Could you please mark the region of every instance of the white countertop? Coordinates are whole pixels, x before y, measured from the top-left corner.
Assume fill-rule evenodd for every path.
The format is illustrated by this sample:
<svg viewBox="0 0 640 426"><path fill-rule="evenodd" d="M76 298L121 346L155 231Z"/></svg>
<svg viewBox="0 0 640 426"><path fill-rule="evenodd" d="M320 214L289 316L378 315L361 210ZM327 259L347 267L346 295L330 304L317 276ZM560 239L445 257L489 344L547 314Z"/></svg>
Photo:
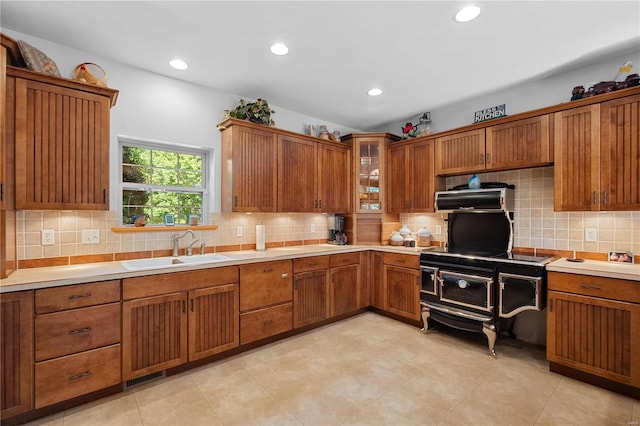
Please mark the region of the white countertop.
<svg viewBox="0 0 640 426"><path fill-rule="evenodd" d="M20 269L12 273L8 278L0 280L0 293L29 290L75 284L101 281L184 271L231 266L260 262L331 254L374 250L419 255L422 248L417 247L412 248L385 246L343 245L319 244L318 245L296 246L269 249L261 252L251 250L224 252L218 253L233 259L229 261L201 264L190 264L178 265L165 268L133 271L127 271L120 261L37 268Z"/></svg>
<svg viewBox="0 0 640 426"><path fill-rule="evenodd" d="M631 264L611 262L591 260L584 260L584 262L570 262L565 257L552 262L547 265L547 270L549 271L570 273L621 279L636 281L640 281L640 264Z"/></svg>

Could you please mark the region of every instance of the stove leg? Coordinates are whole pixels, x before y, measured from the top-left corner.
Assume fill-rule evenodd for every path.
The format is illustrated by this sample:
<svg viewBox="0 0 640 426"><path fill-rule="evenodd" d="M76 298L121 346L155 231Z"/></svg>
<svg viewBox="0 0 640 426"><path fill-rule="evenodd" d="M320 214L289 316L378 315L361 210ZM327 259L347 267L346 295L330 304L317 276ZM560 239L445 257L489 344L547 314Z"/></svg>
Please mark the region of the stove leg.
<svg viewBox="0 0 640 426"><path fill-rule="evenodd" d="M483 322L482 332L487 336L490 356L497 358L495 350L495 345L497 334L495 325L490 322Z"/></svg>
<svg viewBox="0 0 640 426"><path fill-rule="evenodd" d="M425 307L422 307L421 312L421 314L423 322L423 328L420 330L425 334L429 333L428 332L428 319L430 316L430 309Z"/></svg>

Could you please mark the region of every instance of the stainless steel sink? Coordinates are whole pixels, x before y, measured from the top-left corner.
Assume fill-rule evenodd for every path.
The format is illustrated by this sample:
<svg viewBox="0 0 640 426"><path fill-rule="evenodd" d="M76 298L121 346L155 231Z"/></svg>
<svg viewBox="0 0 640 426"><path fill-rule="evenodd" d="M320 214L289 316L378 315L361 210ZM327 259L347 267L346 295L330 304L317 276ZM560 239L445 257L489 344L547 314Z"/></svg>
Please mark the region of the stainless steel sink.
<svg viewBox="0 0 640 426"><path fill-rule="evenodd" d="M232 258L223 255L215 254L207 254L203 255L184 256L172 257L149 258L130 260L121 262L122 266L127 270L132 271L138 270L159 269L168 268L182 265L193 264L201 264L222 262L232 260Z"/></svg>

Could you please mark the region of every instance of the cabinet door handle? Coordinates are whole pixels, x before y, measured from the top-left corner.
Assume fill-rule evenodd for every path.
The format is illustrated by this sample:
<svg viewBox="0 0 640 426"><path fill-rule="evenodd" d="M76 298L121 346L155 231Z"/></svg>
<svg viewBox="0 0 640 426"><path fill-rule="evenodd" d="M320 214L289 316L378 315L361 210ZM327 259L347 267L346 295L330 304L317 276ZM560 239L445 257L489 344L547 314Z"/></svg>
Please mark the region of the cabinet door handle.
<svg viewBox="0 0 640 426"><path fill-rule="evenodd" d="M590 285L584 284L580 284L580 288L581 287L585 289L590 289L601 290L601 287L599 286Z"/></svg>
<svg viewBox="0 0 640 426"><path fill-rule="evenodd" d="M605 190L603 193L603 204L606 205L607 203L607 193Z"/></svg>
<svg viewBox="0 0 640 426"><path fill-rule="evenodd" d="M0 201L4 201L4 184L2 183L0 183Z"/></svg>
<svg viewBox="0 0 640 426"><path fill-rule="evenodd" d="M186 302L184 299L182 302L182 313L186 313Z"/></svg>
<svg viewBox="0 0 640 426"><path fill-rule="evenodd" d="M491 162L491 153L487 153L486 156L486 164L490 164Z"/></svg>
<svg viewBox="0 0 640 426"><path fill-rule="evenodd" d="M191 312L194 312L195 310L195 305L193 297L190 301L191 303Z"/></svg>
<svg viewBox="0 0 640 426"><path fill-rule="evenodd" d="M283 279L288 278L289 274L287 273L283 273L282 275L281 273L281 278Z"/></svg>
<svg viewBox="0 0 640 426"><path fill-rule="evenodd" d="M91 332L93 328L89 327L84 327L86 328L78 329L74 329L69 331L69 335L73 335Z"/></svg>
<svg viewBox="0 0 640 426"><path fill-rule="evenodd" d="M70 300L72 300L80 298L90 297L92 293L88 292L83 294L70 295L68 298Z"/></svg>
<svg viewBox="0 0 640 426"><path fill-rule="evenodd" d="M595 191L593 191L593 204L596 205L597 203L597 192Z"/></svg>
<svg viewBox="0 0 640 426"><path fill-rule="evenodd" d="M273 268L265 268L267 269L263 269L263 271L264 273L273 272Z"/></svg>
<svg viewBox="0 0 640 426"><path fill-rule="evenodd" d="M269 325L273 324L273 320L268 320L264 322L263 325Z"/></svg>
<svg viewBox="0 0 640 426"><path fill-rule="evenodd" d="M483 154L479 154L479 162L480 164L484 164L485 160L485 155Z"/></svg>
<svg viewBox="0 0 640 426"><path fill-rule="evenodd" d="M69 379L70 381L79 379L85 377L91 376L92 375L91 371L85 371L85 372L69 376Z"/></svg>
<svg viewBox="0 0 640 426"><path fill-rule="evenodd" d="M106 189L103 189L103 203L106 203Z"/></svg>
<svg viewBox="0 0 640 426"><path fill-rule="evenodd" d="M549 312L553 312L553 305L554 299L549 299Z"/></svg>
<svg viewBox="0 0 640 426"><path fill-rule="evenodd" d="M237 207L238 205L238 196L234 196L234 206Z"/></svg>

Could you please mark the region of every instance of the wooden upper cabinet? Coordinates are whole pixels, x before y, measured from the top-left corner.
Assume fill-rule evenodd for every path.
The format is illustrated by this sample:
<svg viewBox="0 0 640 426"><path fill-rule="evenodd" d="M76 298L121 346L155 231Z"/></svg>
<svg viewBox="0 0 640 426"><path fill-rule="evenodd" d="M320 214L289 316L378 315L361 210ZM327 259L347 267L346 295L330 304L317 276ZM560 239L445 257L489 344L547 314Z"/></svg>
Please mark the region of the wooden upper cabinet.
<svg viewBox="0 0 640 426"><path fill-rule="evenodd" d="M499 170L547 165L552 163L552 156L549 115L545 114L527 119L507 123L486 128L485 143L485 170Z"/></svg>
<svg viewBox="0 0 640 426"><path fill-rule="evenodd" d="M554 210L578 211L599 210L600 148L600 104L595 104L554 113Z"/></svg>
<svg viewBox="0 0 640 426"><path fill-rule="evenodd" d="M117 91L8 67L7 72L7 85L8 99L14 99L14 104L7 107L14 109L14 137L16 162L16 209L72 209L109 210L109 183L110 109L115 100Z"/></svg>
<svg viewBox="0 0 640 426"><path fill-rule="evenodd" d="M386 167L387 173L387 212L394 213L429 212L434 211L434 192L443 188L443 180L434 176L434 140L423 140L405 144L388 146Z"/></svg>
<svg viewBox="0 0 640 426"><path fill-rule="evenodd" d="M349 147L335 144L329 144L319 143L318 148L318 207L317 211L331 213L347 213L351 211L350 207L351 203L351 193L349 184L351 175L350 170L350 151Z"/></svg>
<svg viewBox="0 0 640 426"><path fill-rule="evenodd" d="M469 173L493 170L503 170L533 167L552 164L553 159L552 155L549 113L542 115L450 135L438 138L436 144L436 175L449 175Z"/></svg>
<svg viewBox="0 0 640 426"><path fill-rule="evenodd" d="M317 196L318 180L317 167L318 151L316 142L287 135L278 135L278 211L289 212L311 212L317 208Z"/></svg>
<svg viewBox="0 0 640 426"><path fill-rule="evenodd" d="M435 152L436 161L435 166L435 175L446 175L467 173L480 170L484 170L485 164L485 128L464 132L437 138Z"/></svg>
<svg viewBox="0 0 640 426"><path fill-rule="evenodd" d="M226 212L277 212L277 162L278 154L276 134L270 131L257 128L253 126L233 125L222 130L222 188L221 193L222 210Z"/></svg>
<svg viewBox="0 0 640 426"><path fill-rule="evenodd" d="M314 212L347 213L350 208L350 191L343 188L350 178L350 145L324 141L314 138L235 119L227 119L218 126L222 133L222 211L229 212Z"/></svg>
<svg viewBox="0 0 640 426"><path fill-rule="evenodd" d="M601 171L600 188L602 196L601 210L640 210L640 95L636 95L605 102L600 105L600 113L601 117L600 126L601 135L600 144L600 167Z"/></svg>

